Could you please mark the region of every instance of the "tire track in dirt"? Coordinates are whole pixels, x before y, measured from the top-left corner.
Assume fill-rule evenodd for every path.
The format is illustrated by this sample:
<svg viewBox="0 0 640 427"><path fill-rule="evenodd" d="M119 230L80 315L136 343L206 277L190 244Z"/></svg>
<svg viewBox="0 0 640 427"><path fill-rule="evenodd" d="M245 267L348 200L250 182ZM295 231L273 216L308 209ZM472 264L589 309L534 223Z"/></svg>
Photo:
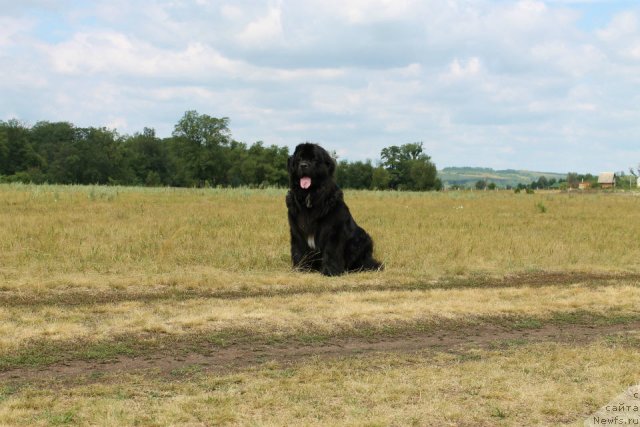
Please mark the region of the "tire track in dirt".
<svg viewBox="0 0 640 427"><path fill-rule="evenodd" d="M331 359L347 357L360 357L379 354L427 354L441 352L460 355L462 359L473 357L473 350L504 349L514 346L545 342L564 343L574 345L586 345L597 340L608 337L622 344L640 348L640 320L636 318L629 322L613 324L598 324L548 323L534 329L515 329L502 324L483 324L461 328L444 327L423 331L408 330L395 335L350 336L329 338L319 343L304 343L299 340L290 339L277 342L245 340L225 346L211 345L207 348L194 351L187 342L177 343L179 347L133 357L121 356L109 360L95 361L69 360L42 367L22 367L0 372L0 382L25 383L42 380L55 380L56 384L76 384L80 381L90 382L105 375L114 374L140 374L176 379L176 372L190 373L209 372L226 374L262 366L267 362L275 362L282 366L292 366L310 359Z"/></svg>
<svg viewBox="0 0 640 427"><path fill-rule="evenodd" d="M305 294L318 294L350 292L431 290L531 287L554 286L566 286L579 283L595 286L609 286L620 281L630 281L640 286L640 273L541 272L510 275L499 278L482 276L404 283L393 283L380 285L362 284L338 286L316 285L309 286L281 285L257 285L252 288L244 287L236 289L178 289L174 286L155 286L141 292L121 291L69 291L32 293L28 292L0 291L0 305L7 307L40 306L54 305L75 306L129 302L149 302L167 300L175 300L180 301L199 298L231 300L249 298L264 298Z"/></svg>

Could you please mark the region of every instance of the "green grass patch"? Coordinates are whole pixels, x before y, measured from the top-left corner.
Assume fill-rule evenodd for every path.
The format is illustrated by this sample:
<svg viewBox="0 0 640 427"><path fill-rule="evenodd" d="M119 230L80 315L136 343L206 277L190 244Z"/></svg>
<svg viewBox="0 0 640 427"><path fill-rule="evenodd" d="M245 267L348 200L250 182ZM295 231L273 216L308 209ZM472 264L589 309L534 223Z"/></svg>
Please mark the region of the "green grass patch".
<svg viewBox="0 0 640 427"><path fill-rule="evenodd" d="M489 345L489 348L494 349L505 349L522 346L529 344L530 340L523 338L515 338L511 339L498 340L493 342Z"/></svg>
<svg viewBox="0 0 640 427"><path fill-rule="evenodd" d="M520 318L513 321L512 326L515 329L521 330L528 329L538 329L542 328L544 324L542 320L534 318Z"/></svg>
<svg viewBox="0 0 640 427"><path fill-rule="evenodd" d="M79 350L78 358L84 360L106 360L121 356L133 356L139 353L133 347L131 342L105 342L103 343L97 343L89 346L84 350Z"/></svg>
<svg viewBox="0 0 640 427"><path fill-rule="evenodd" d="M299 342L306 345L316 345L323 344L327 342L331 339L331 335L316 333L301 333L303 334L295 335L295 339Z"/></svg>
<svg viewBox="0 0 640 427"><path fill-rule="evenodd" d="M16 386L12 385L1 385L0 388L0 403L1 403L5 401L18 392L18 388Z"/></svg>
<svg viewBox="0 0 640 427"><path fill-rule="evenodd" d="M624 333L620 333L616 334L609 334L604 336L604 342L613 347L618 346L640 348L640 335L636 334Z"/></svg>
<svg viewBox="0 0 640 427"><path fill-rule="evenodd" d="M54 412L46 411L41 417L41 419L50 425L54 426L73 425L77 425L77 416L76 411L70 410L69 411L59 412Z"/></svg>
<svg viewBox="0 0 640 427"><path fill-rule="evenodd" d="M203 372L203 367L199 365L194 364L190 364L185 366L174 369L169 373L174 377L187 378L199 374Z"/></svg>
<svg viewBox="0 0 640 427"><path fill-rule="evenodd" d="M471 337L482 333L485 328L490 332L499 327L507 331L512 330L541 329L547 325L558 326L580 325L607 326L625 324L640 321L640 314L617 315L611 316L582 311L553 313L549 316L541 317L501 316L480 316L457 319L438 318L404 322L389 322L381 324L357 323L352 328L338 329L333 332L320 332L312 329L298 332L271 334L257 334L245 329L227 330L213 333L200 332L178 336L170 336L139 337L132 335L126 335L109 340L94 342L61 342L45 340L35 341L10 353L0 354L0 372L23 367L40 367L68 361L108 361L120 356L137 357L155 353L172 355L195 353L210 355L214 348L228 348L234 346L278 346L295 344L321 345L346 339L357 339L373 342L381 340L414 336L419 333L428 336L440 335L445 336L450 335L462 337L467 334ZM520 345L516 340L506 344Z"/></svg>
<svg viewBox="0 0 640 427"><path fill-rule="evenodd" d="M584 310L574 310L576 311L558 312L553 313L551 317L551 321L556 324L563 325L584 325L605 326L620 325L640 320L640 313L627 313L621 314L614 311L610 311L605 314L595 313Z"/></svg>

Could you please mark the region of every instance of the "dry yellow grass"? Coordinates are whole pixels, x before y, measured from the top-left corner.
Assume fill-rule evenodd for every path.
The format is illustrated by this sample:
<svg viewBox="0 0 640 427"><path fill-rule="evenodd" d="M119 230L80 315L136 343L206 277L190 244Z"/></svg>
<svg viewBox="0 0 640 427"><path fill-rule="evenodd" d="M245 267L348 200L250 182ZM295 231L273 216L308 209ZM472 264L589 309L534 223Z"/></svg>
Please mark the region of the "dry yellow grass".
<svg viewBox="0 0 640 427"><path fill-rule="evenodd" d="M330 294L302 294L284 297L225 299L189 299L181 301L128 301L120 303L71 306L46 305L27 308L23 306L0 308L0 355L6 355L38 339L92 342L111 340L121 335L136 335L155 333L177 335L226 331L248 331L261 335L328 334L355 331L363 325L402 324L444 320L464 320L480 317L528 316L543 320L556 313L569 313L586 311L595 315L639 316L640 286L626 284L595 287L579 285L524 288L409 291L383 291L349 292Z"/></svg>
<svg viewBox="0 0 640 427"><path fill-rule="evenodd" d="M412 334L412 324L448 322L472 324L477 319L528 318L533 329L562 319L569 327L576 312L599 316L605 324L638 325L640 301L640 197L632 194L516 194L504 192L442 193L346 192L346 200L359 224L369 231L376 243L376 257L385 262L385 272L353 274L331 278L291 271L283 190L160 189L0 185L0 370L9 379L13 368L28 371L31 364L46 368L42 382L18 378L0 386L0 425L83 424L87 425L254 424L449 425L552 425L580 420L629 384L640 381L637 335L625 335L620 342L603 337L595 344L521 341L514 348L425 351L414 355L401 352L332 359L307 359L289 366L259 365L232 373L202 372L200 366L185 366L171 378L154 379L146 373L108 373L103 376L55 377L56 362L75 362L74 345L97 345L109 357L118 356L121 340L149 337L189 349L189 339L180 344L179 337L220 332L249 331L252 337L284 336L283 347L298 334L341 334L355 338L362 329L383 330L385 325L406 325L401 334ZM138 356L153 358L155 350L141 341ZM62 380L68 386L61 390L55 383ZM519 275L531 276L532 280L516 280Z"/></svg>
<svg viewBox="0 0 640 427"><path fill-rule="evenodd" d="M585 418L640 379L640 354L636 350L606 342L597 342L592 345L575 347L556 344L515 345L506 349L473 351L461 354L419 353L408 355L377 355L328 360L317 359L293 366L283 366L273 363L242 372L222 375L202 372L196 366L173 372L171 379L137 375L111 375L81 378L78 385L61 387L46 380L17 389L0 389L0 420L9 425L145 425L152 426L175 425L427 425L472 426L581 425Z"/></svg>
<svg viewBox="0 0 640 427"><path fill-rule="evenodd" d="M205 190L1 185L0 190L0 273L3 289L62 289L72 287L109 288L138 287L170 282L180 286L226 286L230 283L300 280L300 275L291 275L284 195L282 190ZM456 193L347 192L346 198L358 222L370 232L376 243L376 255L385 262L386 271L377 277L381 280L410 280L476 273L498 274L534 270L639 271L640 247L636 236L640 235L640 197L615 194L576 195L570 194ZM351 275L339 280L350 282L370 279L365 275ZM539 203L545 204L546 212L542 213L535 207Z"/></svg>

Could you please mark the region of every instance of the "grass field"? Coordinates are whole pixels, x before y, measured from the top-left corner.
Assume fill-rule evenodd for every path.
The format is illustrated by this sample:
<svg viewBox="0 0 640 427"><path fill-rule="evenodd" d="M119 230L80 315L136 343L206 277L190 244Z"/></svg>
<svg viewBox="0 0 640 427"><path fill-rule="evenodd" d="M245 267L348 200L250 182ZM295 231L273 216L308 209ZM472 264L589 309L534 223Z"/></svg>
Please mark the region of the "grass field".
<svg viewBox="0 0 640 427"><path fill-rule="evenodd" d="M384 272L351 274L335 278L291 271L283 190L165 189L0 185L0 425L519 425L577 424L640 379L640 203L639 193L538 193L533 195L496 192L403 193L346 191L345 197L356 219L376 240L375 256L385 262Z"/></svg>

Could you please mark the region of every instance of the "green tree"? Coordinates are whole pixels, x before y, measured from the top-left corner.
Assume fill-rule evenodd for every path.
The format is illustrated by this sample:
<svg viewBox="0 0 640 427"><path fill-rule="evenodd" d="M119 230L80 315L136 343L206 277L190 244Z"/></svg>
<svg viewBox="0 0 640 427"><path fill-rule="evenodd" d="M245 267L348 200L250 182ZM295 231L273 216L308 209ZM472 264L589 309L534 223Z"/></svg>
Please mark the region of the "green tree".
<svg viewBox="0 0 640 427"><path fill-rule="evenodd" d="M110 130L106 128L98 128L91 127L87 128L76 128L75 137L75 144L79 163L76 164L76 174L74 182L84 184L116 184L120 183L123 173L123 164L122 151L120 148L122 141L114 130Z"/></svg>
<svg viewBox="0 0 640 427"><path fill-rule="evenodd" d="M219 179L217 183L227 185L234 187L255 184L255 179L257 179L257 172L258 166L257 159L249 157L247 150L246 144L235 141L232 141L230 145L224 151L220 150L219 155L219 160L224 156L229 165L225 175Z"/></svg>
<svg viewBox="0 0 640 427"><path fill-rule="evenodd" d="M397 188L400 186L405 184L407 180L407 167L406 162L411 159L409 152L411 148L402 149L407 145L404 146L394 146L386 147L381 150L381 164L389 173L391 178L390 183L391 188Z"/></svg>
<svg viewBox="0 0 640 427"><path fill-rule="evenodd" d="M75 143L76 130L73 124L66 122L54 122L40 121L31 128L30 135L30 139L34 148L45 161L45 167L44 171L46 180L53 183L65 183L74 182L74 179L66 179L68 171L66 171L62 165L66 153L70 151L70 147Z"/></svg>
<svg viewBox="0 0 640 427"><path fill-rule="evenodd" d="M475 184L475 188L478 190L485 190L487 186L487 184L486 180L477 180Z"/></svg>
<svg viewBox="0 0 640 427"><path fill-rule="evenodd" d="M7 131L4 126L4 122L0 122L0 175L6 174L9 169L9 164L11 160L9 154L9 136Z"/></svg>
<svg viewBox="0 0 640 427"><path fill-rule="evenodd" d="M578 188L579 183L578 174L574 172L570 172L569 174L568 172L566 179L568 187L573 189Z"/></svg>
<svg viewBox="0 0 640 427"><path fill-rule="evenodd" d="M435 164L431 163L431 158L423 152L423 143L415 143L405 144L401 146L393 146L384 148L381 152L382 165L389 173L391 178L390 183L391 188L398 189L432 190L441 188L441 184L437 178L437 172Z"/></svg>
<svg viewBox="0 0 640 427"><path fill-rule="evenodd" d="M406 184L407 188L411 190L421 191L430 190L440 190L442 187L442 183L437 177L437 172L435 166L431 162L420 159L413 159L408 161L408 171L409 178Z"/></svg>
<svg viewBox="0 0 640 427"><path fill-rule="evenodd" d="M634 168L632 166L629 170L632 176L636 178L636 182L635 186L632 182L630 185L631 188L637 188L639 185L640 187L640 163L634 171Z"/></svg>
<svg viewBox="0 0 640 427"><path fill-rule="evenodd" d="M162 185L162 181L160 176L158 172L151 170L149 170L145 179L145 185L149 187L155 187L160 186Z"/></svg>
<svg viewBox="0 0 640 427"><path fill-rule="evenodd" d="M212 117L205 114L200 114L194 110L186 111L183 116L174 127L173 137L184 138L193 143L204 147L213 146L224 146L229 144L230 140L230 132L228 127L229 121L228 117L218 118Z"/></svg>
<svg viewBox="0 0 640 427"><path fill-rule="evenodd" d="M537 181L537 188L542 189L546 189L550 186L549 185L547 178L544 176L540 176L538 180Z"/></svg>
<svg viewBox="0 0 640 427"><path fill-rule="evenodd" d="M248 151L248 157L257 159L258 165L254 182L260 186L274 186L283 187L287 186L288 182L287 163L289 155L289 151L287 147L279 147L275 145L271 145L267 147L264 146L262 141L258 141L251 146Z"/></svg>
<svg viewBox="0 0 640 427"><path fill-rule="evenodd" d="M166 144L160 139L156 137L155 130L150 128L145 127L142 133L137 133L125 139L123 150L125 154L126 164L122 166L132 175L126 180L130 183L135 184L144 184L148 186L155 186L166 185L170 183L168 153Z"/></svg>
<svg viewBox="0 0 640 427"><path fill-rule="evenodd" d="M372 172L372 179L371 188L377 190L382 190L389 189L392 178L390 172L383 167L379 166L374 168Z"/></svg>
<svg viewBox="0 0 640 427"><path fill-rule="evenodd" d="M229 118L215 118L204 114L200 114L195 111L187 111L175 126L171 143L171 150L174 160L174 168L178 185L200 186L206 183L213 185L224 185L229 184L228 172L230 165L226 156L231 154L225 148L237 149L237 147L229 147L232 143L228 126Z"/></svg>
<svg viewBox="0 0 640 427"><path fill-rule="evenodd" d="M28 127L17 120L10 120L7 122L0 121L0 175L4 175L11 176L17 173L31 171L40 174L46 163L45 159L34 150L30 140L30 130ZM28 173L21 176L28 176Z"/></svg>
<svg viewBox="0 0 640 427"><path fill-rule="evenodd" d="M628 190L637 188L637 179L636 175L632 174L628 175L623 171L615 172L615 187L618 189L623 189Z"/></svg>
<svg viewBox="0 0 640 427"><path fill-rule="evenodd" d="M373 171L373 167L370 161L362 162L363 161L350 162L343 160L338 163L336 170L336 180L339 186L343 188L364 189L369 189L372 187Z"/></svg>

